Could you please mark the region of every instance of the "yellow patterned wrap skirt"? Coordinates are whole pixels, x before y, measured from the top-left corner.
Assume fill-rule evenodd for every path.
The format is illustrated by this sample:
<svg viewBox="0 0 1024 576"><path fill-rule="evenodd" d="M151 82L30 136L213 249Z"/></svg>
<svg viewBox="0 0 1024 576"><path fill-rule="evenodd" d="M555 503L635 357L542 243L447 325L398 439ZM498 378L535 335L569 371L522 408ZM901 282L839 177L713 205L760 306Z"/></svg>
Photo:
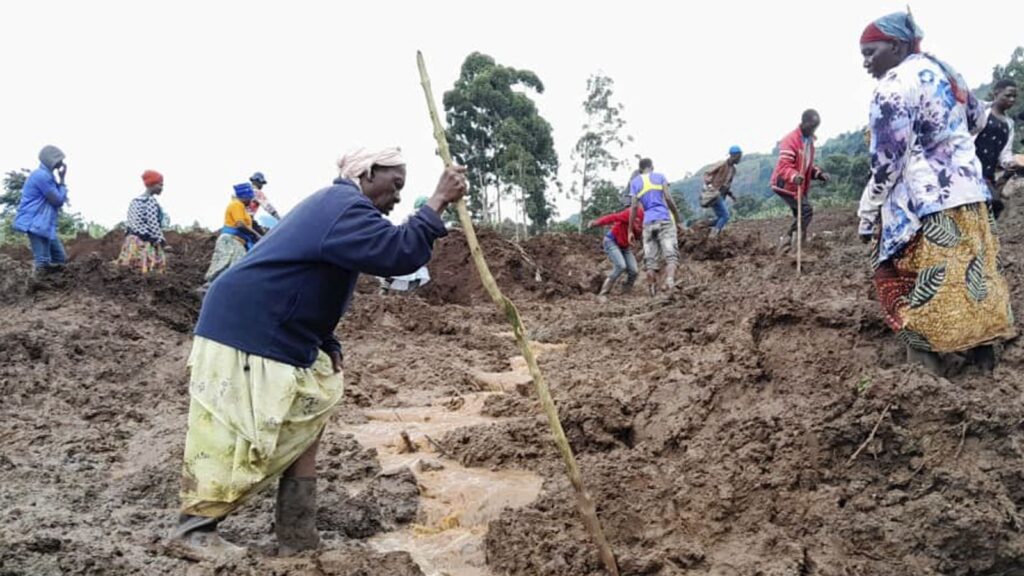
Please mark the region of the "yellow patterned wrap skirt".
<svg viewBox="0 0 1024 576"><path fill-rule="evenodd" d="M1001 270L999 241L994 232L995 223L986 204L977 203L945 210L925 217L920 231L900 254L878 265L874 278L874 284L888 324L908 346L919 350L942 353L959 352L1012 337L1016 334L1008 287Z"/></svg>

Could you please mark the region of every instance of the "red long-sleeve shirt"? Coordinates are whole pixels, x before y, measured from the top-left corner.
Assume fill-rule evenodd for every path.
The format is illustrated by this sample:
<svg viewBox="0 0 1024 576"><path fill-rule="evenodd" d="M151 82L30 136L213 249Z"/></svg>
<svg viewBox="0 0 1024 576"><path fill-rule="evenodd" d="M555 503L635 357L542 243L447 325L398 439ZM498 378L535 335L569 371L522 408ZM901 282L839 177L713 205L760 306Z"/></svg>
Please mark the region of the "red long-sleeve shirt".
<svg viewBox="0 0 1024 576"><path fill-rule="evenodd" d="M629 208L625 210L598 218L593 222L597 226L603 226L612 225L611 229L606 236L613 239L620 248L629 248L628 234ZM637 212L634 222L634 236L638 238L642 236L643 209L642 206L637 206Z"/></svg>
<svg viewBox="0 0 1024 576"><path fill-rule="evenodd" d="M814 165L815 153L813 138L809 142L804 140L800 127L784 137L779 143L779 157L771 178L771 184L773 191L796 198L799 190L802 197L806 198L813 179L821 177L821 170ZM793 180L797 175L804 176L804 183L798 186Z"/></svg>

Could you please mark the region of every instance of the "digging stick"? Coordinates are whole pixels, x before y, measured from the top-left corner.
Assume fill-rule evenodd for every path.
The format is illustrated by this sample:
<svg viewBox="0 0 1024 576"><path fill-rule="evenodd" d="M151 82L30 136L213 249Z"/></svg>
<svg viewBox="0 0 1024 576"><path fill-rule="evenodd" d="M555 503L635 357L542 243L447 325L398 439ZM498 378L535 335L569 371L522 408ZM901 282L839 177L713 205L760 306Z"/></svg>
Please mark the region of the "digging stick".
<svg viewBox="0 0 1024 576"><path fill-rule="evenodd" d="M801 160L801 176L805 177L804 181L798 186L797 203L797 276L802 275L802 239L803 233L802 214L802 196L809 187L809 182L806 177L808 159L811 148L813 144L809 142L805 144Z"/></svg>
<svg viewBox="0 0 1024 576"><path fill-rule="evenodd" d="M802 273L802 197L804 185L798 186L797 202L797 236L796 240L797 246L797 274L799 277Z"/></svg>
<svg viewBox="0 0 1024 576"><path fill-rule="evenodd" d="M600 557L608 573L614 576L620 575L616 561L597 516L594 502L586 491L580 471L564 432L549 389L541 373L518 311L514 304L502 294L490 271L477 239L472 221L464 200L460 199L455 206L465 235L470 252L483 284L490 297L504 314L511 325L518 345L527 364L543 409L547 417L555 443L563 459L567 475L575 493L578 508L585 527L597 545ZM418 50L417 61L421 82L426 98L439 153L446 166L451 166L452 160L446 137L437 112L429 77L422 54Z"/></svg>

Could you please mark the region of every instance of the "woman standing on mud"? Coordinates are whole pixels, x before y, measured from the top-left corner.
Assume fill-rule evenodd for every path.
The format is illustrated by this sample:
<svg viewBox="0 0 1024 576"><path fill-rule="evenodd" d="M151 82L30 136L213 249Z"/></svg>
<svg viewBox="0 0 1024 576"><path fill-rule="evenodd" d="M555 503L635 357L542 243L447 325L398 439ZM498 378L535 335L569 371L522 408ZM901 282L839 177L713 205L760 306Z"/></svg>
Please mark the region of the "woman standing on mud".
<svg viewBox="0 0 1024 576"><path fill-rule="evenodd" d="M991 371L995 364L994 343L1015 334L1007 285L999 269L999 248L987 202L990 198L969 129L980 124L984 112L962 78L945 63L920 51L921 32L909 13L897 13L880 18L867 27L859 40L866 70L880 81L872 99L870 113L872 176L861 198L859 231L864 242L874 239L874 282L886 321L907 345L909 361L919 362L937 374L943 371L940 353L965 352L969 361Z"/></svg>
<svg viewBox="0 0 1024 576"><path fill-rule="evenodd" d="M281 555L317 547L320 541L316 526L316 456L319 437L342 396L342 347L333 333L354 292L360 272L383 277L409 274L430 260L434 240L447 234L440 215L467 190L462 168L446 168L431 199L403 225L394 226L384 218L398 202L405 183L405 162L397 147L378 151L359 150L339 160L340 178L302 202L244 260L227 271L212 285L202 305L190 358L190 405L182 475L182 515L170 549L191 558L208 559L241 550L217 536L217 523L279 476L274 527Z"/></svg>
<svg viewBox="0 0 1024 576"><path fill-rule="evenodd" d="M139 270L143 275L152 272L163 273L166 269L165 241L162 228L163 224L163 212L156 199L163 191L163 177L158 171L146 170L141 177L147 190L140 196L131 201L125 223L125 237L117 264L123 267Z"/></svg>
<svg viewBox="0 0 1024 576"><path fill-rule="evenodd" d="M224 224L215 246L210 265L205 276L207 284L211 283L214 279L241 259L250 250L260 237L253 227L253 221L247 207L254 197L254 189L250 183L243 183L234 186L234 195L225 210Z"/></svg>

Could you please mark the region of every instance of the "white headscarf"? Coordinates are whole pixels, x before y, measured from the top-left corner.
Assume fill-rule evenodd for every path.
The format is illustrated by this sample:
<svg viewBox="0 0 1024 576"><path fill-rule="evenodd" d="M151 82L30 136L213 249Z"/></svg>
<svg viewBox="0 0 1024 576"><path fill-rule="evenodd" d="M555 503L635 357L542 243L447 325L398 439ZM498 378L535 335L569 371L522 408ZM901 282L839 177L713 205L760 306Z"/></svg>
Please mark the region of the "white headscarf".
<svg viewBox="0 0 1024 576"><path fill-rule="evenodd" d="M405 165L405 161L399 147L391 147L373 150L365 148L359 148L345 154L337 162L341 177L354 181L358 186L360 177L371 169L374 165L388 167Z"/></svg>

